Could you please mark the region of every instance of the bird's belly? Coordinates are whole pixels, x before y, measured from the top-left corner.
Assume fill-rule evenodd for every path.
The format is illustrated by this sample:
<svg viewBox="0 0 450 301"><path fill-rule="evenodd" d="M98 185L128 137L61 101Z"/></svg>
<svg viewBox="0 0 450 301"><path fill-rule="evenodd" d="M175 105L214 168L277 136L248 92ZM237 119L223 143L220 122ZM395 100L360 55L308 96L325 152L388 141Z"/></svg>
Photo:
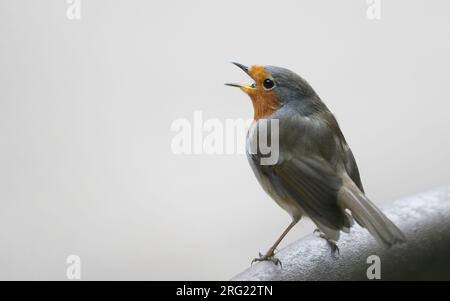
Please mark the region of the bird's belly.
<svg viewBox="0 0 450 301"><path fill-rule="evenodd" d="M246 143L247 151L247 156L249 160L250 165L258 181L266 193L283 209L294 218L299 218L305 214L304 212L296 200L292 199L287 193L285 193L281 183L278 183L279 187L275 187L275 184L271 180L262 170L264 167L254 162L253 161L250 154L251 147L255 142L257 138L257 123L253 123L250 127L247 136L247 145Z"/></svg>
<svg viewBox="0 0 450 301"><path fill-rule="evenodd" d="M262 175L259 179L261 185L266 192L274 201L292 217L298 219L306 214L300 206L297 201L293 200L289 195L283 194L278 193L274 186L268 178Z"/></svg>

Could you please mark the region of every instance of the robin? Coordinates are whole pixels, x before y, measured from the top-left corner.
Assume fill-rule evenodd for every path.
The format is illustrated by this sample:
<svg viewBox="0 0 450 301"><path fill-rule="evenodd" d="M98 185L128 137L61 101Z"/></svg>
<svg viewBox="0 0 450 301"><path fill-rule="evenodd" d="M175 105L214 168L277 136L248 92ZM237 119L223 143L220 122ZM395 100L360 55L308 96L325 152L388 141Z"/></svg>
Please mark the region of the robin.
<svg viewBox="0 0 450 301"><path fill-rule="evenodd" d="M282 264L274 255L276 248L286 235L303 216L309 217L316 225L321 237L326 239L334 251L340 252L336 244L340 236L340 231L348 233L355 221L364 228L382 245L388 247L405 241L405 235L366 197L355 159L334 116L309 84L297 74L287 69L273 66L254 66L248 67L238 63L233 63L251 77L254 81L252 85L230 84L225 85L241 88L250 98L254 108L253 122L247 133L246 154L251 167L256 177L263 188L279 206L289 213L293 220L265 255L261 255L253 261L271 261L277 264ZM264 154L259 150L257 130L263 122L278 122L278 160L272 164L261 164ZM251 145L258 145L256 151L252 149Z"/></svg>

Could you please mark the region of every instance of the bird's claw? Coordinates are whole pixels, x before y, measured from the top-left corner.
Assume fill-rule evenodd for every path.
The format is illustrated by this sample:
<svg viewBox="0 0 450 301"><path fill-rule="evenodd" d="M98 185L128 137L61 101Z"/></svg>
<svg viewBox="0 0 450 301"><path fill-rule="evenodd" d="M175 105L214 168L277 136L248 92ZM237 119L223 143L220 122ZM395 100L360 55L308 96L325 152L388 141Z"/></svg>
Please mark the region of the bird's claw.
<svg viewBox="0 0 450 301"><path fill-rule="evenodd" d="M339 248L336 243L335 241L328 239L327 240L327 241L330 246L332 250L333 255L336 254L339 256L340 256L340 252Z"/></svg>
<svg viewBox="0 0 450 301"><path fill-rule="evenodd" d="M319 229L315 229L313 232L313 234L318 234L319 237L325 239L330 246L332 251L332 253L333 255L337 253L338 257L340 255L340 251L338 245L337 247L336 241L330 239Z"/></svg>
<svg viewBox="0 0 450 301"><path fill-rule="evenodd" d="M274 257L274 256L273 252L270 252L264 255L260 253L258 258L254 258L251 263L252 266L255 262L270 261L276 265L277 267L279 264L282 269L282 263L278 258Z"/></svg>
<svg viewBox="0 0 450 301"><path fill-rule="evenodd" d="M319 235L317 236L322 237L323 236L323 232L322 234L321 230L317 229L316 228L313 232L314 235Z"/></svg>

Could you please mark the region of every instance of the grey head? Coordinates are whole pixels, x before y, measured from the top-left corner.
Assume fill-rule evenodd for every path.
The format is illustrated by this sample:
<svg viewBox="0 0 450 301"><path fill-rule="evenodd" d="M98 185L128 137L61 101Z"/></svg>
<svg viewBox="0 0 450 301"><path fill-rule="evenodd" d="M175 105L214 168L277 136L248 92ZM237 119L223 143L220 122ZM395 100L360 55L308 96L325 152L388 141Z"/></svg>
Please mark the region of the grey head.
<svg viewBox="0 0 450 301"><path fill-rule="evenodd" d="M288 104L304 115L308 115L318 111L327 109L311 86L302 77L288 69L275 66L262 66L254 65L250 67L237 63L233 63L250 76L254 81L252 85L230 84L226 84L230 86L238 87L252 98L255 109L268 113L275 108L279 108Z"/></svg>

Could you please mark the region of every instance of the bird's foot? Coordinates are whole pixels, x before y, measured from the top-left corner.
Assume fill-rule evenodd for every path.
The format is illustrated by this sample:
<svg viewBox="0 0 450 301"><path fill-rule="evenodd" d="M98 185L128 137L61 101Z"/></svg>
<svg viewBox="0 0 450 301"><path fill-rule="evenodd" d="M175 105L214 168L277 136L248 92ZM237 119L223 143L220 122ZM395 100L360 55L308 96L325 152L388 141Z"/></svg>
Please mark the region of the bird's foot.
<svg viewBox="0 0 450 301"><path fill-rule="evenodd" d="M329 239L325 238L330 246L332 251L332 254L335 255L340 256L340 250L338 246L337 245L336 241Z"/></svg>
<svg viewBox="0 0 450 301"><path fill-rule="evenodd" d="M321 238L325 239L331 248L333 256L337 254L338 256L340 255L340 251L338 246L337 245L336 241L333 240L328 238L321 230L317 229L315 229L313 233L314 234L318 235Z"/></svg>
<svg viewBox="0 0 450 301"><path fill-rule="evenodd" d="M324 235L320 229L316 228L313 232L314 235L318 235L320 238L323 234Z"/></svg>
<svg viewBox="0 0 450 301"><path fill-rule="evenodd" d="M274 263L277 267L279 264L282 269L282 263L278 258L274 257L274 251L269 251L268 253L264 255L260 253L259 254L259 258L256 258L252 260L251 265L252 265L256 262L266 261L270 261Z"/></svg>

